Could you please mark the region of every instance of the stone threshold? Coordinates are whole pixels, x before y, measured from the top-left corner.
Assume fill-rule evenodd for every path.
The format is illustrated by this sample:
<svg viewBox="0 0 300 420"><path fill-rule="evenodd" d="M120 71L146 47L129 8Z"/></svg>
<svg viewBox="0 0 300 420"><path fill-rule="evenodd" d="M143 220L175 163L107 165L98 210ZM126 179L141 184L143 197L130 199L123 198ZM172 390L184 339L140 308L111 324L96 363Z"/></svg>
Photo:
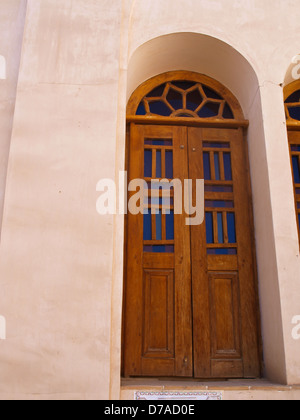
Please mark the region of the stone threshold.
<svg viewBox="0 0 300 420"><path fill-rule="evenodd" d="M242 379L221 381L186 380L174 379L136 379L122 379L121 384L121 399L128 400L134 398L134 391L216 391L223 392L224 400L231 399L269 399L296 400L300 400L300 385L294 385L292 386L273 383L265 379L247 380Z"/></svg>

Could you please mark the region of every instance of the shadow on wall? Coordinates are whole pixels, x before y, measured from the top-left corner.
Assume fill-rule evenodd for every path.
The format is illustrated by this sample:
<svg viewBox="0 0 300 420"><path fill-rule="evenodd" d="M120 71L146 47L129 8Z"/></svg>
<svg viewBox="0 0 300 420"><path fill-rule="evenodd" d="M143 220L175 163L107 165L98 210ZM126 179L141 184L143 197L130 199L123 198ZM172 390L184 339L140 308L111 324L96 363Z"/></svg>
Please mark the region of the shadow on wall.
<svg viewBox="0 0 300 420"><path fill-rule="evenodd" d="M5 80L6 78L6 61L5 57L0 55L0 80Z"/></svg>

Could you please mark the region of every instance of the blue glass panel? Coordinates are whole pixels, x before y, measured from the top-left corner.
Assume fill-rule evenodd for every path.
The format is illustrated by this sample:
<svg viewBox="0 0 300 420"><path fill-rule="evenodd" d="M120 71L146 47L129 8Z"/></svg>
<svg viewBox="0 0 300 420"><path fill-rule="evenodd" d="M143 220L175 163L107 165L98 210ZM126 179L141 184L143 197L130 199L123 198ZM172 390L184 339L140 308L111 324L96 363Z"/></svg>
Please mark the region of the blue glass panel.
<svg viewBox="0 0 300 420"><path fill-rule="evenodd" d="M166 151L165 154L165 168L166 172L165 177L168 179L173 179L173 152L171 151Z"/></svg>
<svg viewBox="0 0 300 420"><path fill-rule="evenodd" d="M286 99L285 103L295 103L300 102L300 90L299 90L295 92Z"/></svg>
<svg viewBox="0 0 300 420"><path fill-rule="evenodd" d="M204 142L203 145L204 148L215 148L226 149L230 148L230 144L229 143L225 143L209 142Z"/></svg>
<svg viewBox="0 0 300 420"><path fill-rule="evenodd" d="M300 183L300 173L299 160L297 156L293 156L292 159L293 167L294 177L294 181L297 185L298 184Z"/></svg>
<svg viewBox="0 0 300 420"><path fill-rule="evenodd" d="M291 145L291 151L294 152L300 152L300 145Z"/></svg>
<svg viewBox="0 0 300 420"><path fill-rule="evenodd" d="M198 116L201 118L209 118L218 116L220 109L220 104L216 103L207 103L206 105L202 107L198 113Z"/></svg>
<svg viewBox="0 0 300 420"><path fill-rule="evenodd" d="M220 166L219 157L219 153L214 153L215 172L215 174L216 180L220 180Z"/></svg>
<svg viewBox="0 0 300 420"><path fill-rule="evenodd" d="M162 240L162 214L161 209L156 215L156 240Z"/></svg>
<svg viewBox="0 0 300 420"><path fill-rule="evenodd" d="M157 98L162 96L164 92L166 84L162 84L164 85L161 85L157 87L153 90L146 96L149 98Z"/></svg>
<svg viewBox="0 0 300 420"><path fill-rule="evenodd" d="M145 150L144 153L144 177L147 178L152 178L152 150Z"/></svg>
<svg viewBox="0 0 300 420"><path fill-rule="evenodd" d="M142 101L139 106L137 110L136 115L142 115L140 116L146 115L146 112L145 107L143 101Z"/></svg>
<svg viewBox="0 0 300 420"><path fill-rule="evenodd" d="M298 107L289 107L289 113L291 118L296 120L300 121L300 106L296 106Z"/></svg>
<svg viewBox="0 0 300 420"><path fill-rule="evenodd" d="M151 240L152 240L152 217L150 212L146 214L144 214L144 233L143 237L144 241Z"/></svg>
<svg viewBox="0 0 300 420"><path fill-rule="evenodd" d="M204 91L207 97L208 98L213 99L217 99L221 100L223 99L218 93L206 86L202 85Z"/></svg>
<svg viewBox="0 0 300 420"><path fill-rule="evenodd" d="M223 221L223 214L221 213L217 213L218 229L218 242L221 243L219 244L224 243L224 238Z"/></svg>
<svg viewBox="0 0 300 420"><path fill-rule="evenodd" d="M164 102L160 101L149 102L150 112L153 114L163 116L170 116L172 111L171 110Z"/></svg>
<svg viewBox="0 0 300 420"><path fill-rule="evenodd" d="M167 100L175 110L183 109L183 102L182 93L179 92L171 88L167 96Z"/></svg>
<svg viewBox="0 0 300 420"><path fill-rule="evenodd" d="M224 160L224 164L225 180L228 181L232 181L232 170L231 161L231 157L230 153L225 153L223 154Z"/></svg>
<svg viewBox="0 0 300 420"><path fill-rule="evenodd" d="M194 86L196 84L195 82L181 81L174 81L176 82L172 82L173 85L183 90L187 90Z"/></svg>
<svg viewBox="0 0 300 420"><path fill-rule="evenodd" d="M206 238L207 244L212 244L214 243L214 239L213 222L213 214L210 212L206 212Z"/></svg>
<svg viewBox="0 0 300 420"><path fill-rule="evenodd" d="M144 252L147 253L174 253L174 245L170 245L154 246L150 246L146 245L148 246L144 246Z"/></svg>
<svg viewBox="0 0 300 420"><path fill-rule="evenodd" d="M232 193L233 191L233 187L231 186L214 186L206 185L205 188L205 192L223 192Z"/></svg>
<svg viewBox="0 0 300 420"><path fill-rule="evenodd" d="M204 174L204 179L207 180L211 180L211 171L210 158L210 154L206 152L204 152L203 155Z"/></svg>
<svg viewBox="0 0 300 420"><path fill-rule="evenodd" d="M197 89L187 94L187 99L186 108L192 111L195 111L200 105L203 101L202 95L201 95L199 90Z"/></svg>
<svg viewBox="0 0 300 420"><path fill-rule="evenodd" d="M234 208L234 202L232 201L224 201L216 200L214 201L210 200L206 200L205 202L205 206L211 208Z"/></svg>
<svg viewBox="0 0 300 420"><path fill-rule="evenodd" d="M237 249L233 248L213 248L209 249L208 248L207 253L209 255L237 255Z"/></svg>
<svg viewBox="0 0 300 420"><path fill-rule="evenodd" d="M226 102L225 108L224 106L223 118L228 119L234 119L234 115L229 105Z"/></svg>
<svg viewBox="0 0 300 420"><path fill-rule="evenodd" d="M162 176L162 154L160 150L157 150L156 153L156 178L161 178Z"/></svg>
<svg viewBox="0 0 300 420"><path fill-rule="evenodd" d="M166 239L169 240L174 240L174 211L171 211L169 215L168 213L165 217L166 217Z"/></svg>
<svg viewBox="0 0 300 420"><path fill-rule="evenodd" d="M145 139L145 145L160 146L172 146L173 142L172 139Z"/></svg>
<svg viewBox="0 0 300 420"><path fill-rule="evenodd" d="M227 213L227 222L228 236L228 240L230 244L235 244L236 242L236 231L235 218L235 214L233 213Z"/></svg>

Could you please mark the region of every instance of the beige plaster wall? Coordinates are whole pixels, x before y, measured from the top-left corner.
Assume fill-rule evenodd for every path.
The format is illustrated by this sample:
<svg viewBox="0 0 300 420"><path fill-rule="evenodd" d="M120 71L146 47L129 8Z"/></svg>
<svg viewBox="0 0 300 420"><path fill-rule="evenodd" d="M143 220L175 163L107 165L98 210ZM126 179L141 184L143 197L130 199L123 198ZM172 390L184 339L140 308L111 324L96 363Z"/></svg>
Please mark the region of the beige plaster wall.
<svg viewBox="0 0 300 420"><path fill-rule="evenodd" d="M2 233L0 277L0 308L7 321L7 340L0 342L0 395L18 393L30 395L39 394L108 398L110 383L111 299L113 261L114 219L110 216L101 218L96 212L96 184L100 178L115 177L117 111L118 107L121 1L51 0L29 0L18 89L18 93L9 163L6 199Z"/></svg>
<svg viewBox="0 0 300 420"><path fill-rule="evenodd" d="M0 79L0 224L2 220L3 207L9 151L12 129L18 76L23 33L25 20L26 8L26 0L1 0L0 11L0 54L5 61L6 71L6 79Z"/></svg>
<svg viewBox="0 0 300 420"><path fill-rule="evenodd" d="M0 313L7 319L7 341L0 341L0 399L20 395L30 397L91 398L120 398L121 327L123 271L123 216L101 217L96 213L96 184L100 178L118 178L118 171L124 169L126 100L139 83L161 71L182 69L206 72L228 86L238 97L250 122L249 145L253 191L266 371L269 378L285 383L300 383L300 342L292 340L292 316L300 314L299 253L281 88L292 57L298 53L298 40L294 35L300 28L298 0L275 0L247 0L152 0L28 0L27 13L8 172L0 254ZM186 33L174 42L174 38L156 38L176 33ZM9 32L0 19L0 32Z"/></svg>

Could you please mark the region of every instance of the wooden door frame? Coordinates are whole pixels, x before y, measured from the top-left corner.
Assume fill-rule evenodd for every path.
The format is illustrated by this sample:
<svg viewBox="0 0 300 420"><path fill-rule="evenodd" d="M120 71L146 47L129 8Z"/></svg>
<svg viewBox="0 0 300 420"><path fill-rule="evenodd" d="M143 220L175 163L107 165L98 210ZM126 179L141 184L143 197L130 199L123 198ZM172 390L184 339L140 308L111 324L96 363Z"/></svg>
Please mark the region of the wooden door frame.
<svg viewBox="0 0 300 420"><path fill-rule="evenodd" d="M126 124L126 141L125 164L125 170L127 171L129 167L129 147L131 128L134 124L143 125L155 125L192 127L215 128L223 129L234 128L243 131L243 140L246 144L245 148L246 160L246 175L248 184L249 206L249 214L251 222L251 242L253 253L253 259L254 263L253 267L256 305L258 342L259 346L258 350L259 354L260 376L263 371L263 344L261 330L261 318L259 300L258 273L257 266L257 260L255 240L253 202L251 184L248 148L247 143L247 132L249 125L249 121L245 119L242 109L238 101L232 93L225 87L215 80L203 75L197 73L182 71L169 72L151 79L141 85L133 94L128 102ZM140 116L135 115L140 101L148 92L166 81L167 80L184 80L197 81L201 83L207 83L208 86L223 94L234 111L235 118L230 120L212 118L206 119L196 119L179 117ZM124 376L124 359L125 327L126 289L127 247L128 229L127 220L128 216L125 214L124 254L124 261L123 298L121 350L122 359L121 368L121 375Z"/></svg>

